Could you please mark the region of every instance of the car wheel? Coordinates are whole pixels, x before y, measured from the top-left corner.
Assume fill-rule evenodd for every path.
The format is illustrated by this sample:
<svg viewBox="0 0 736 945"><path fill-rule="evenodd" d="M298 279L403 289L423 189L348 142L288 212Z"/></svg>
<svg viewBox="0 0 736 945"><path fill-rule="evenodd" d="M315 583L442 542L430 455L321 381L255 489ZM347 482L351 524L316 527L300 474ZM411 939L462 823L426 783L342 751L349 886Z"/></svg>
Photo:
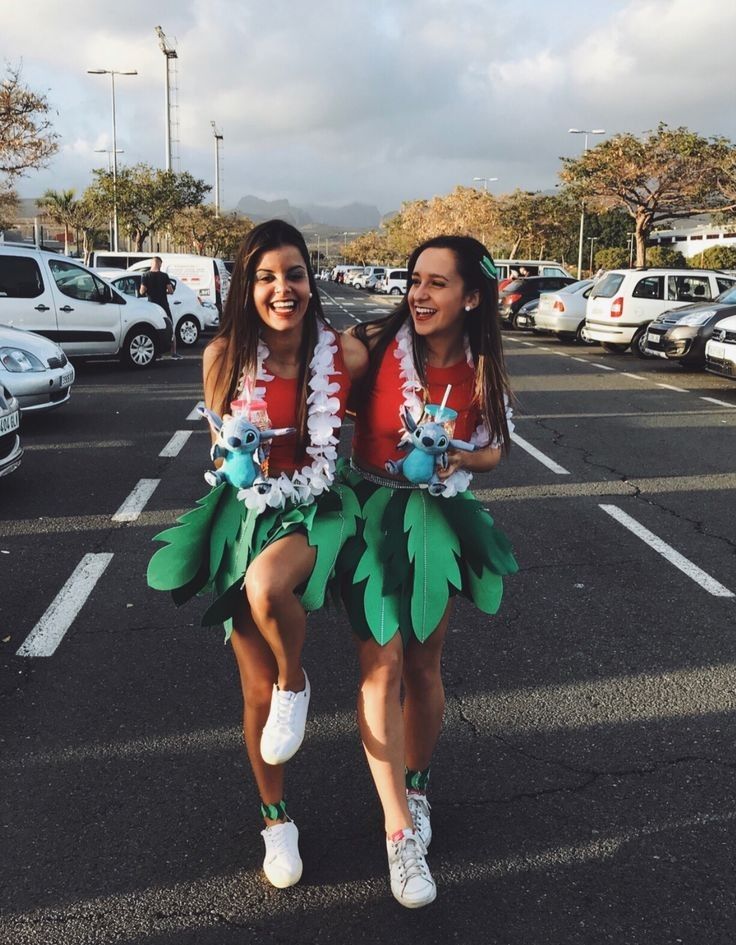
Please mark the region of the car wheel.
<svg viewBox="0 0 736 945"><path fill-rule="evenodd" d="M192 316L186 315L177 323L176 332L178 342L186 346L190 346L195 345L199 337L200 331L198 323Z"/></svg>
<svg viewBox="0 0 736 945"><path fill-rule="evenodd" d="M123 362L129 367L138 369L148 367L155 359L157 354L155 338L150 330L143 326L131 329L125 340L122 353Z"/></svg>
<svg viewBox="0 0 736 945"><path fill-rule="evenodd" d="M601 345L604 351L613 354L622 355L627 349L629 344L621 344L605 342L602 342Z"/></svg>
<svg viewBox="0 0 736 945"><path fill-rule="evenodd" d="M389 294L394 295L400 295L402 294L400 288L396 287L391 288L391 289Z"/></svg>
<svg viewBox="0 0 736 945"><path fill-rule="evenodd" d="M638 358L645 359L651 358L652 356L646 349L647 326L645 326L638 330L632 339L631 346L632 351Z"/></svg>
<svg viewBox="0 0 736 945"><path fill-rule="evenodd" d="M519 313L514 313L511 318L511 327L515 330L523 330L519 320Z"/></svg>
<svg viewBox="0 0 736 945"><path fill-rule="evenodd" d="M588 346L597 344L594 340L589 339L584 336L585 321L582 321L578 327L575 333L574 338L576 343L586 345Z"/></svg>

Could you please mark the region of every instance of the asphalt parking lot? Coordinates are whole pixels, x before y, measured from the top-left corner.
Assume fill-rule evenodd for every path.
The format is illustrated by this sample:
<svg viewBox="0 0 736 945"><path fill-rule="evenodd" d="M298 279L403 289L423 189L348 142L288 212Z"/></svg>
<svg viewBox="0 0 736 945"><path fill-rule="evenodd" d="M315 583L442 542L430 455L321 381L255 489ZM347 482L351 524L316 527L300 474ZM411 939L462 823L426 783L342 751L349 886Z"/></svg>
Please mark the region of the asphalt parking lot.
<svg viewBox="0 0 736 945"><path fill-rule="evenodd" d="M180 362L162 362L138 373L101 362L80 365L70 403L54 413L23 421L24 464L0 485L0 569L3 591L0 679L3 874L0 941L33 945L227 945L246 942L378 943L393 940L511 945L666 945L733 945L736 922L734 867L736 772L736 385L722 378L509 331L504 344L517 401L515 447L497 472L476 478L476 491L514 542L521 572L508 582L504 606L494 619L458 605L445 654L448 712L431 779L434 838L429 859L439 887L436 904L414 913L398 907L389 892L379 810L354 724L356 669L346 618L333 608L311 617L305 657L314 692L305 745L289 768L289 807L300 829L305 878L296 888L275 891L262 878L258 809L239 734L240 702L234 662L219 633L198 627L204 600L179 610L144 584L152 537L205 492L209 432L193 411L201 396L201 343ZM337 329L387 311L394 302L328 283L321 284L326 314ZM89 593L75 613L67 589L74 574Z"/></svg>

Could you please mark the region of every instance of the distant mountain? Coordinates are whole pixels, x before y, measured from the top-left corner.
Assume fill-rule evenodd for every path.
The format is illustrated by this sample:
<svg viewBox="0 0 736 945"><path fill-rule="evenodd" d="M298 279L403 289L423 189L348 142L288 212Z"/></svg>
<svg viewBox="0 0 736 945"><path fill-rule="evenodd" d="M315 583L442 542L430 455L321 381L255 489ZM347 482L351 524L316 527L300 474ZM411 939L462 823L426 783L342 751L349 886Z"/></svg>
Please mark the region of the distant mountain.
<svg viewBox="0 0 736 945"><path fill-rule="evenodd" d="M357 203L336 207L312 204L301 207L294 206L286 199L267 201L252 195L246 195L238 203L235 209L257 222L273 218L283 219L298 227L313 224L319 224L351 230L375 229L380 224L381 216L377 208L373 206Z"/></svg>

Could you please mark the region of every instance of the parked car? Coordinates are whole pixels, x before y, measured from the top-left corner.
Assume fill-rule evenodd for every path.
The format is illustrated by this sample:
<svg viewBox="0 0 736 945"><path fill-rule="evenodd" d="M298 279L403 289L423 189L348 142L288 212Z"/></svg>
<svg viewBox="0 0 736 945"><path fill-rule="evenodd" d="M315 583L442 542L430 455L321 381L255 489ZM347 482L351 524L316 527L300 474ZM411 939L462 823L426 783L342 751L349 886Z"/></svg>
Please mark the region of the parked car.
<svg viewBox="0 0 736 945"><path fill-rule="evenodd" d="M34 331L59 344L68 357L107 356L119 358L132 367L148 367L161 352L169 349L170 333L162 310L142 299L127 298L83 265L59 255L34 247L0 246L0 323Z"/></svg>
<svg viewBox="0 0 736 945"><path fill-rule="evenodd" d="M20 465L23 452L21 445L19 433L20 423L20 412L18 400L0 383L0 477L10 474Z"/></svg>
<svg viewBox="0 0 736 945"><path fill-rule="evenodd" d="M535 327L535 316L539 306L540 298L535 298L521 306L516 316L516 328L530 330Z"/></svg>
<svg viewBox="0 0 736 945"><path fill-rule="evenodd" d="M499 259L494 260L498 274L499 291L503 291L512 280L533 276L547 276L570 277L570 273L558 262L549 260Z"/></svg>
<svg viewBox="0 0 736 945"><path fill-rule="evenodd" d="M585 332L588 337L601 343L605 350L614 353L622 353L630 346L638 357L649 357L646 338L649 324L665 311L694 303L711 301L723 292L736 285L735 278L718 271L701 269L640 269L611 270L597 282L591 291L587 302Z"/></svg>
<svg viewBox="0 0 736 945"><path fill-rule="evenodd" d="M103 269L109 269L116 270L116 274L127 269L136 262L150 260L155 254L151 252L122 252L103 250L92 250L87 254L86 265L96 270Z"/></svg>
<svg viewBox="0 0 736 945"><path fill-rule="evenodd" d="M699 369L705 368L705 348L717 325L725 319L736 314L736 288L732 288L723 293L711 302L689 305L673 310L667 310L657 317L648 327L646 339L646 349L651 355L677 361L684 366Z"/></svg>
<svg viewBox="0 0 736 945"><path fill-rule="evenodd" d="M348 285L352 285L357 277L363 274L364 267L349 267L344 273L343 284Z"/></svg>
<svg viewBox="0 0 736 945"><path fill-rule="evenodd" d="M29 412L42 411L58 407L70 400L71 388L75 378L75 371L64 352L57 344L42 336L29 331L0 324L0 384L10 391L17 400L22 411Z"/></svg>
<svg viewBox="0 0 736 945"><path fill-rule="evenodd" d="M538 276L514 280L502 292L499 299L499 315L503 322L515 328L519 327L516 316L522 306L531 300L536 299L544 292L556 291L576 281L571 277L547 276Z"/></svg>
<svg viewBox="0 0 736 945"><path fill-rule="evenodd" d="M714 328L712 336L705 346L705 365L706 371L736 380L736 315L732 315L722 321Z"/></svg>
<svg viewBox="0 0 736 945"><path fill-rule="evenodd" d="M583 337L587 299L590 290L594 284L593 280L582 280L572 283L555 292L545 292L540 296L539 305L535 313L535 328L539 331L554 334L562 340L587 341Z"/></svg>
<svg viewBox="0 0 736 945"><path fill-rule="evenodd" d="M172 277L179 279L195 292L202 300L214 303L220 313L227 298L230 282L230 275L223 260L217 257L207 257L194 254L156 253L162 261L162 270ZM150 258L130 265L129 271L144 272L150 270Z"/></svg>
<svg viewBox="0 0 736 945"><path fill-rule="evenodd" d="M385 267L371 266L366 266L364 270L353 279L354 288L375 291L376 284L379 278L382 278L385 273Z"/></svg>
<svg viewBox="0 0 736 945"><path fill-rule="evenodd" d="M198 296L182 282L170 276L170 279L174 285L174 293L168 296L169 305L173 318L173 323L177 338L177 342L185 346L191 346L196 343L205 326L204 312L202 307L202 303ZM140 290L143 274L138 272L130 272L119 276L111 280L111 284L119 291L125 295L135 298L140 297Z"/></svg>
<svg viewBox="0 0 736 945"><path fill-rule="evenodd" d="M376 291L383 294L394 295L403 295L406 293L408 278L408 269L404 268L387 268L383 278L377 286Z"/></svg>

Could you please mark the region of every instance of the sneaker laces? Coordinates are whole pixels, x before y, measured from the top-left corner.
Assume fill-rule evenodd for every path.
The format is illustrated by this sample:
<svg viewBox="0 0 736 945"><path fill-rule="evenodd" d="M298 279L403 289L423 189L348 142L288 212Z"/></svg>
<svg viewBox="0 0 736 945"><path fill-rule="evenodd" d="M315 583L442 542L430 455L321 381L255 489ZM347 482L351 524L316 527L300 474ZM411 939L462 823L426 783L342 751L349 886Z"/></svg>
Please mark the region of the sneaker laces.
<svg viewBox="0 0 736 945"><path fill-rule="evenodd" d="M430 808L426 795L409 792L407 796L408 807L418 833L423 834L427 821Z"/></svg>
<svg viewBox="0 0 736 945"><path fill-rule="evenodd" d="M291 821L287 820L280 823L274 824L267 827L262 832L266 840L267 838L269 858L274 859L282 854L288 852L288 841L286 831L273 829L282 826Z"/></svg>
<svg viewBox="0 0 736 945"><path fill-rule="evenodd" d="M401 883L402 883L402 893L411 879L416 878L429 879L427 864L424 858L426 851L420 837L406 837L400 841L394 843L394 848L397 858Z"/></svg>
<svg viewBox="0 0 736 945"><path fill-rule="evenodd" d="M277 690L276 707L276 724L280 727L289 727L295 709L298 693L282 690Z"/></svg>

